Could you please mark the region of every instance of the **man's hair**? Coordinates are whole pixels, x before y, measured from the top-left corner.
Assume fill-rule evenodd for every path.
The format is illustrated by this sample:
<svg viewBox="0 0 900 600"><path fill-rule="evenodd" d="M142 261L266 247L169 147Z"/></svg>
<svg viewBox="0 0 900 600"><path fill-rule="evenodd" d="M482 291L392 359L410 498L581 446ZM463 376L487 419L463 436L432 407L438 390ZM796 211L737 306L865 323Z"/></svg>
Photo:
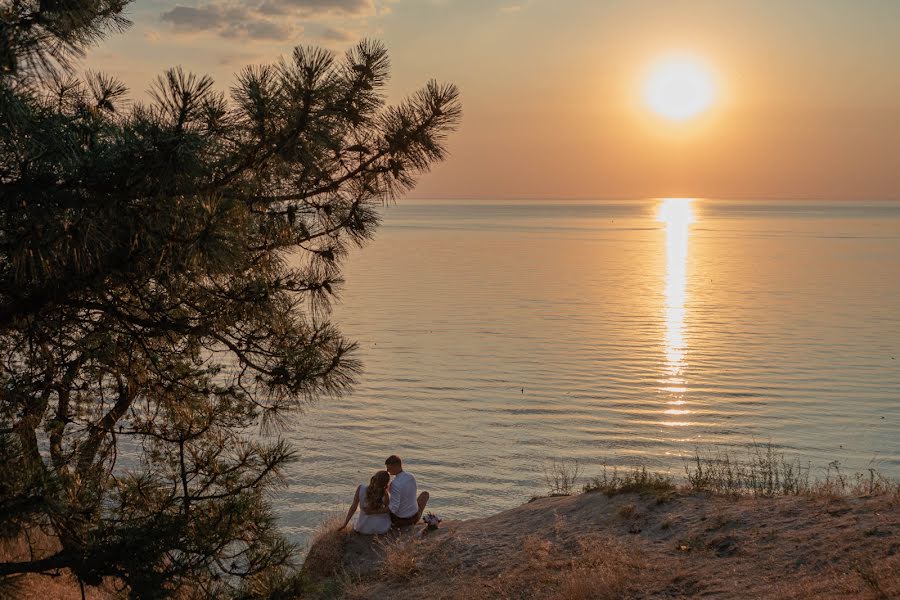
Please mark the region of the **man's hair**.
<svg viewBox="0 0 900 600"><path fill-rule="evenodd" d="M390 455L385 461L385 465L395 465L400 466L402 465L401 460L397 455Z"/></svg>

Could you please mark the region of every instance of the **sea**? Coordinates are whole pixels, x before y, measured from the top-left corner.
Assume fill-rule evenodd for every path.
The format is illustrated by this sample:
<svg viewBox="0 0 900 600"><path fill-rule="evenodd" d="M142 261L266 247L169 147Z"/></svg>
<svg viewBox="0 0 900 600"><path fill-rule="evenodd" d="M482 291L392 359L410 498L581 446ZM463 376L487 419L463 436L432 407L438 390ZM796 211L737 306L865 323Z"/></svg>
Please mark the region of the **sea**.
<svg viewBox="0 0 900 600"><path fill-rule="evenodd" d="M273 499L282 528L291 540L303 545L326 516L346 512L358 484L366 481L395 453L431 497L428 508L447 520L484 517L549 492L545 471L555 463L579 467L579 485L605 468L642 466L680 479L696 451L745 453L752 444L768 445L810 467L812 476L824 478L830 469L900 476L900 201L789 201L664 198L608 201L570 200L402 200L384 207L376 238L347 258L342 289L331 318L355 342L364 368L352 393L313 404L280 433L298 449L300 459L286 470L286 485Z"/></svg>

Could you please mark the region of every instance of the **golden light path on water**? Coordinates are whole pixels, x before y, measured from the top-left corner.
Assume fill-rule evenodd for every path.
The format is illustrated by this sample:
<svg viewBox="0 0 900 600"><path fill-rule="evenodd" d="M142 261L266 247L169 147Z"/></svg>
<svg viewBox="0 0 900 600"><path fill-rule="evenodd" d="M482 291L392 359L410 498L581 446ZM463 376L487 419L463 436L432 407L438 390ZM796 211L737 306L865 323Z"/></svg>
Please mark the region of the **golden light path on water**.
<svg viewBox="0 0 900 600"><path fill-rule="evenodd" d="M687 198L665 198L660 205L657 214L657 220L665 224L666 234L665 330L664 342L666 358L665 373L661 383L660 391L670 395L665 413L669 418L676 417L681 419L663 421L667 426L685 426L691 424L687 419L691 411L685 407L684 395L687 390L684 372L686 365L686 344L684 334L685 308L687 296L687 269L690 225L694 222L693 199Z"/></svg>

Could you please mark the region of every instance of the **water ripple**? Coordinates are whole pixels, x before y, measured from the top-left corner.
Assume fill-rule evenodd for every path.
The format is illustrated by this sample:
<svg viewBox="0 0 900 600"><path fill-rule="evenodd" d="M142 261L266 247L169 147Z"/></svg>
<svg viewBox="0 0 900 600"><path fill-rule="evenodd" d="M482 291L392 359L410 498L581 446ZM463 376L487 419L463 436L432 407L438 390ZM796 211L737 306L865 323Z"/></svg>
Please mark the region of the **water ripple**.
<svg viewBox="0 0 900 600"><path fill-rule="evenodd" d="M336 320L351 339L359 340L365 372L353 395L311 408L289 435L302 459L288 472L288 487L275 499L286 533L302 542L325 511L344 510L357 483L367 479L391 452L402 455L422 487L431 490L434 509L451 518L483 516L544 492L542 468L548 458L579 459L585 477L598 473L602 464L645 464L678 475L695 447L718 444L729 448L770 439L818 466L839 459L846 470L862 469L875 459L880 468L900 476L900 277L900 203L723 202L695 201L690 215L678 203L658 222L656 200L608 203L407 203L387 208L379 238L350 259Z"/></svg>

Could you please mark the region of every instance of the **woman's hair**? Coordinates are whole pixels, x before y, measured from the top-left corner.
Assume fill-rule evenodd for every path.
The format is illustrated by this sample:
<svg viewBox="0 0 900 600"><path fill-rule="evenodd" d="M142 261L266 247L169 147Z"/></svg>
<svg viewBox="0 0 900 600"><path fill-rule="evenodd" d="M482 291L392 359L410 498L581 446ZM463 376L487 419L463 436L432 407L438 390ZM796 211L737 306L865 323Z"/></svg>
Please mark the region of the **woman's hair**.
<svg viewBox="0 0 900 600"><path fill-rule="evenodd" d="M390 474L386 471L381 470L375 473L372 477L367 488L365 498L367 509L381 509L384 505L384 497L386 488L390 480Z"/></svg>

